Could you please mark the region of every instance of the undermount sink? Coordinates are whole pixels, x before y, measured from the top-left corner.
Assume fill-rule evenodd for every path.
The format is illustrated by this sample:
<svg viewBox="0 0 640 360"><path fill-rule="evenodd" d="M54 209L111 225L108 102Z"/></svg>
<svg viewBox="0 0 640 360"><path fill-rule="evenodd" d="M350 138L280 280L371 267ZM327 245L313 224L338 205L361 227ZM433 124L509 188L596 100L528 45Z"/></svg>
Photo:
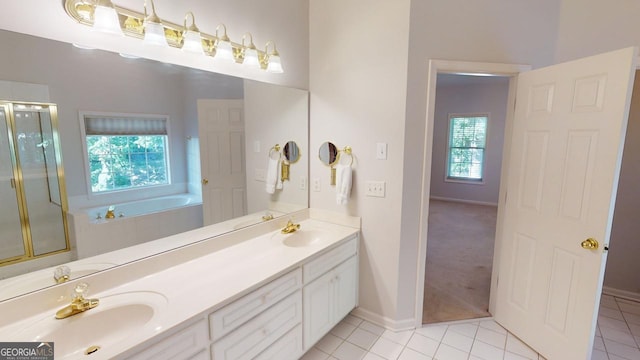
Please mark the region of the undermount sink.
<svg viewBox="0 0 640 360"><path fill-rule="evenodd" d="M100 304L95 308L64 319L55 319L55 310L50 314L42 314L31 321L22 322L11 336L16 341L27 341L54 342L55 359L75 358L111 349L122 349L122 342L133 337L145 330L159 331L157 315L167 305L167 299L163 295L153 292L141 291L116 294L102 297L98 297Z"/></svg>
<svg viewBox="0 0 640 360"><path fill-rule="evenodd" d="M327 236L327 232L325 231L314 229L301 229L292 233L284 234L279 231L274 234L273 237L281 241L285 246L294 247L303 247L315 244L321 241Z"/></svg>

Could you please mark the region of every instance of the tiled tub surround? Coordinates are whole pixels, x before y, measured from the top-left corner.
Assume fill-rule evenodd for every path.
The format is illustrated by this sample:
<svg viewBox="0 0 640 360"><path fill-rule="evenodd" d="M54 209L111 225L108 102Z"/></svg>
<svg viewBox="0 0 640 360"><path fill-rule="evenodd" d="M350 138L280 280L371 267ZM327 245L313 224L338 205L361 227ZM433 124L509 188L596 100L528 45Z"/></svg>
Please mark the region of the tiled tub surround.
<svg viewBox="0 0 640 360"><path fill-rule="evenodd" d="M322 254L327 251L333 252L354 241L357 250L357 238L359 230L359 218L344 217L310 209L296 213L294 219L301 224L301 229L321 228L332 235L305 247L290 247L282 245L279 231L289 218L278 219L207 240L188 246L85 277L82 281L89 283L92 290L88 297L108 299L109 295L133 292L154 292L167 298L167 303L154 319L155 327L135 332L112 347L104 347L92 356L93 359L112 358L128 358L140 353L153 352L155 343L167 337L185 336L199 344L198 358L209 359L209 349L215 352L216 344L230 337L234 333L226 334L221 340L211 333L211 338L202 339L202 334L209 334L208 322L214 323L209 316L255 290L275 282L296 272L305 273L305 265L327 258ZM0 303L0 337L5 341L29 341L34 339L13 339L15 326L22 328L32 317L53 316L57 310L69 303L69 296L78 281L68 283L9 300ZM299 304L303 290L298 289L284 300ZM198 335L192 335L193 328L201 330ZM297 325L292 331L301 331L301 326ZM288 342L278 344L282 346L289 346ZM167 342L161 341L156 346L161 346ZM326 275L317 274L319 280Z"/></svg>
<svg viewBox="0 0 640 360"><path fill-rule="evenodd" d="M75 248L78 258L84 258L135 245L194 229L202 226L202 203L198 196L189 194L179 194L118 204L113 205L116 218L110 219L105 218L108 206L77 209L68 214L70 239Z"/></svg>

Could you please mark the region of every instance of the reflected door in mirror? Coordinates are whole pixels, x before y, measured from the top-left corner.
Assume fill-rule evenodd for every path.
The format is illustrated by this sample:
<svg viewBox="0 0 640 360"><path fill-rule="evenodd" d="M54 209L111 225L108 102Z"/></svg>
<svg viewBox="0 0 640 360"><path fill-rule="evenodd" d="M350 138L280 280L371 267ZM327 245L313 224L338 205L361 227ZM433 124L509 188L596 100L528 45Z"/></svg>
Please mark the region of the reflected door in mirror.
<svg viewBox="0 0 640 360"><path fill-rule="evenodd" d="M243 100L198 99L198 121L200 148L201 174L202 179L203 221L205 226L245 215L247 213L245 161Z"/></svg>

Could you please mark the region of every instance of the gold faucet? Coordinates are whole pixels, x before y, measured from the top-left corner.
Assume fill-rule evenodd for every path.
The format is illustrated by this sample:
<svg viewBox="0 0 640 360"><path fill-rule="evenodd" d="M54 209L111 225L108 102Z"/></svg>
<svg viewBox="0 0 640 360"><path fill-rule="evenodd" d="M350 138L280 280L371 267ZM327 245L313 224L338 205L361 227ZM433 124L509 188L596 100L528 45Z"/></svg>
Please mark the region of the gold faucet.
<svg viewBox="0 0 640 360"><path fill-rule="evenodd" d="M56 319L63 319L91 309L97 307L99 304L99 299L85 299L83 295L87 292L88 284L84 283L80 283L75 287L74 292L73 299L70 304L63 308L57 311L55 315Z"/></svg>
<svg viewBox="0 0 640 360"><path fill-rule="evenodd" d="M296 224L292 223L291 219L289 219L287 224L281 231L281 233L286 234L292 233L296 231L300 228L300 224Z"/></svg>
<svg viewBox="0 0 640 360"><path fill-rule="evenodd" d="M267 213L263 216L262 217L262 221L268 221L274 219L273 214L269 213Z"/></svg>
<svg viewBox="0 0 640 360"><path fill-rule="evenodd" d="M115 215L114 210L115 210L113 206L109 206L109 207L105 215L106 220L107 219L111 219L115 218Z"/></svg>

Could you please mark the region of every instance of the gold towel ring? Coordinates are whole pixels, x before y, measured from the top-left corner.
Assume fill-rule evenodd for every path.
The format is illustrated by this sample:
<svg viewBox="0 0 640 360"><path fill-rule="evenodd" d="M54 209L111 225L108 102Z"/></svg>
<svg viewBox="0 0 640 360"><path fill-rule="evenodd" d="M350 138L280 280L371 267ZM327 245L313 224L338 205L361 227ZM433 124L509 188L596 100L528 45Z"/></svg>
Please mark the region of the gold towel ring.
<svg viewBox="0 0 640 360"><path fill-rule="evenodd" d="M342 157L342 153L343 154L349 155L350 159L349 167L350 166L352 166L354 161L351 147L346 145L344 149L340 151L339 160L338 162L339 164Z"/></svg>
<svg viewBox="0 0 640 360"><path fill-rule="evenodd" d="M348 154L350 159L349 167L350 166L354 165L353 164L353 156L352 154ZM341 164L342 155L341 153L338 163Z"/></svg>
<svg viewBox="0 0 640 360"><path fill-rule="evenodd" d="M272 158L272 155L274 151L278 153L278 158L280 159L282 155L282 153L280 151L280 146L281 145L277 144L275 146L270 149L268 156L270 158Z"/></svg>

